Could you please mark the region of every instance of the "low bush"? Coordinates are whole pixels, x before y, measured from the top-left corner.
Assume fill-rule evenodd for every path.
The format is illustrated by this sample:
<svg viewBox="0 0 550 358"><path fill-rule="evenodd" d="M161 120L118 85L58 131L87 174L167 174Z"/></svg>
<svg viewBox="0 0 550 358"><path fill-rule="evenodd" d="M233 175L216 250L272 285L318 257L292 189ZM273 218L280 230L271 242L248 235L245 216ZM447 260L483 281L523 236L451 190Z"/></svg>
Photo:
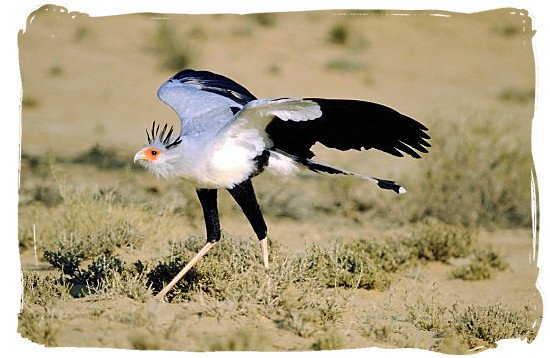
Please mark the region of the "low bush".
<svg viewBox="0 0 550 358"><path fill-rule="evenodd" d="M473 234L472 230L464 226L447 224L441 221L433 219L429 219L414 225L411 233L411 237L407 242L413 249L417 258L429 261L435 261L446 262L452 258L465 257L471 253L473 241Z"/></svg>
<svg viewBox="0 0 550 358"><path fill-rule="evenodd" d="M460 266L454 269L451 274L451 278L457 278L465 280L480 280L492 278L496 272L505 270L508 266L508 265L499 254L489 247L482 249L473 250L473 256L468 264Z"/></svg>
<svg viewBox="0 0 550 358"><path fill-rule="evenodd" d="M525 132L525 138L518 137L511 140L507 132L517 130L508 122L484 119L478 124L463 126L456 125L434 126L430 130L432 138L431 142L433 150L423 158L422 172L418 181L420 185L416 190L414 202L407 202L408 218L413 221L420 220L426 217L434 217L447 223L471 226L496 227L529 227L532 221L531 208L531 174L533 163L530 151L528 132Z"/></svg>
<svg viewBox="0 0 550 358"><path fill-rule="evenodd" d="M533 324L535 321L531 309L527 306L522 310L515 310L499 303L487 306L477 305L469 306L462 310L457 309L455 305L451 311L452 315L450 325L454 331L463 338L463 340L469 344L470 348L474 348L478 345L480 340L490 347L494 347L499 340L514 338L526 339L530 342L535 338L537 329Z"/></svg>

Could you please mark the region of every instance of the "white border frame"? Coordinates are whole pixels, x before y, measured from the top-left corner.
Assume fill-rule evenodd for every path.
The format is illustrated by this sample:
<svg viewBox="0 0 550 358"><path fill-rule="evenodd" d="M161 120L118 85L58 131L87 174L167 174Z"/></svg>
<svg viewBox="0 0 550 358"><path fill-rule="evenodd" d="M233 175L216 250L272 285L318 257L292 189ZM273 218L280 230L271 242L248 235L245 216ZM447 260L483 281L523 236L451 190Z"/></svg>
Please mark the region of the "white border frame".
<svg viewBox="0 0 550 358"><path fill-rule="evenodd" d="M548 115L549 100L542 100L548 97L548 68L550 61L548 54L550 14L544 0L470 1L417 0L413 2L406 0L371 1L345 0L332 1L318 0L314 2L294 0L260 1L234 0L230 1L212 0L203 0L195 2L164 0L105 1L61 0L51 2L56 5L93 16L102 16L142 12L183 13L233 13L268 12L345 9L424 10L437 10L468 13L503 8L527 9L532 20L536 34L533 39L536 67L536 86L535 117L532 124L533 153L538 183L540 222L538 265L540 269L537 285L545 303L546 299L543 287L549 287L545 261L548 257L548 246L545 241L548 237L548 191L545 185L548 181L548 165L543 158L548 149L550 140L545 138L545 134L550 134ZM2 295L0 334L2 338L2 350L7 354L38 354L42 357L69 357L77 354L81 357L90 357L97 354L127 357L134 355L190 356L199 357L205 354L182 352L153 352L107 349L90 349L46 348L21 338L17 331L17 315L20 305L18 296L12 292L21 290L21 276L17 239L17 213L19 181L20 106L21 84L18 58L17 37L18 30L24 29L29 14L46 3L33 0L24 0L5 7L1 35L4 49L2 71L2 94L3 122L8 124L4 137L9 142L3 146L2 165L7 161L7 169L2 171L2 226L7 229L2 239L0 266L4 295ZM496 357L501 354L541 356L549 338L548 319L544 318L537 338L530 344L516 340L501 341L498 348L478 353L484 357ZM339 351L338 354L360 353L386 357L399 357L405 354L409 357L443 356L437 353L414 349L387 350L375 348L367 348L353 351ZM269 355L296 354L319 357L327 357L335 352L305 352L301 353L264 353ZM228 353L204 353L208 355L235 355Z"/></svg>

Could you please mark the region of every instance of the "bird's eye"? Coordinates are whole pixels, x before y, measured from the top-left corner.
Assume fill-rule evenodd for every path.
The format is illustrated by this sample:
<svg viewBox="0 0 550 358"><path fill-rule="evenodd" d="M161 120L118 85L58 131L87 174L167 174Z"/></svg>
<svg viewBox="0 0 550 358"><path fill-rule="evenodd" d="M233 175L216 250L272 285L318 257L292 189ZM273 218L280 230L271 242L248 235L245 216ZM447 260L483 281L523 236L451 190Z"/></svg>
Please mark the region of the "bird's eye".
<svg viewBox="0 0 550 358"><path fill-rule="evenodd" d="M158 154L158 151L154 150L153 151L152 149L151 154L154 156Z"/></svg>

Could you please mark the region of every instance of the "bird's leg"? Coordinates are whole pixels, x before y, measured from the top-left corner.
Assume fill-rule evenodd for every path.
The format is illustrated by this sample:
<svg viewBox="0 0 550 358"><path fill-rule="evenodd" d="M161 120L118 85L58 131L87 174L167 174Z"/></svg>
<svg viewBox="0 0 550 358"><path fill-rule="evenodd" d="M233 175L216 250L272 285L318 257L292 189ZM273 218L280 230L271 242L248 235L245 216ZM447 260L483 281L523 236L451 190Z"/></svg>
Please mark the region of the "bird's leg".
<svg viewBox="0 0 550 358"><path fill-rule="evenodd" d="M171 290L192 267L214 246L214 243L207 242L204 246L187 264L155 297L162 301L167 293Z"/></svg>
<svg viewBox="0 0 550 358"><path fill-rule="evenodd" d="M268 241L266 236L264 239L260 240L260 244L263 262L265 268L268 269L269 269L269 260Z"/></svg>
<svg viewBox="0 0 550 358"><path fill-rule="evenodd" d="M243 212L249 221L259 240L262 253L262 257L264 265L267 269L269 267L267 233L267 227L262 214L254 192L251 180L249 179L227 190L241 208Z"/></svg>
<svg viewBox="0 0 550 358"><path fill-rule="evenodd" d="M219 241L221 237L221 231L220 227L218 210L217 201L217 189L197 189L197 194L202 207L205 222L207 238L207 242L215 243Z"/></svg>
<svg viewBox="0 0 550 358"><path fill-rule="evenodd" d="M207 242L203 247L186 265L156 296L157 299L163 300L165 296L169 291L214 245L221 238L221 234L217 204L217 189L199 189L196 191L203 209L207 235Z"/></svg>

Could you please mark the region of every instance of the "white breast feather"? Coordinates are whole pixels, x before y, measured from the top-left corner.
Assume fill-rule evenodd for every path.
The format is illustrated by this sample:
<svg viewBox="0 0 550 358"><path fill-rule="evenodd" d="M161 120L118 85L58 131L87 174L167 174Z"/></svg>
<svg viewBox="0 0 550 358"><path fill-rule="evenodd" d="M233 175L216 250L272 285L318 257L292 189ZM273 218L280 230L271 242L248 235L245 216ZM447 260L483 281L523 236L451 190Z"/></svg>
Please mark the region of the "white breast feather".
<svg viewBox="0 0 550 358"><path fill-rule="evenodd" d="M265 143L257 129L246 129L239 132L235 135L229 135L219 142L212 154L211 160L209 162L209 171L215 179L226 187L230 187L247 179L252 173L255 168L254 158L261 154L265 148Z"/></svg>

